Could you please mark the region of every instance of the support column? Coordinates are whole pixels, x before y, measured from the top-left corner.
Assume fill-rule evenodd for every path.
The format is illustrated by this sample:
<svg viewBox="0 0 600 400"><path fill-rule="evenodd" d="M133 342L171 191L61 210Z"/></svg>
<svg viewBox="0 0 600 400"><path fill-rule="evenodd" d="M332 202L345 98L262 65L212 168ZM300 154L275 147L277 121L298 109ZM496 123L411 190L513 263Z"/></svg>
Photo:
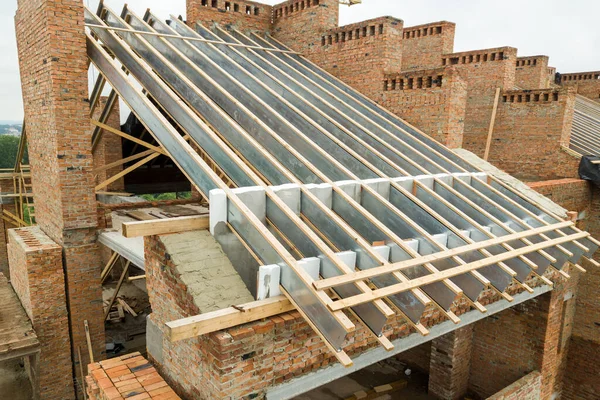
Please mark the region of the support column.
<svg viewBox="0 0 600 400"><path fill-rule="evenodd" d="M36 209L36 220L42 231L63 248L64 280L66 287L66 302L73 355L77 354L76 348L87 348L83 320L88 320L95 359L104 357L105 347L100 264L96 230L97 222L91 144L92 129L89 119L88 69L84 21L84 3L80 0L17 0L18 8L15 20L28 144ZM84 364L88 363L88 351L81 351Z"/></svg>
<svg viewBox="0 0 600 400"><path fill-rule="evenodd" d="M29 227L9 230L9 250L11 283L29 318L41 344L41 351L39 361L35 355L29 361L35 390L40 389L40 400L70 400L75 398L73 379L69 327L65 297L65 288L61 247L55 243L37 227Z"/></svg>
<svg viewBox="0 0 600 400"><path fill-rule="evenodd" d="M429 393L443 400L453 400L462 399L467 392L469 379L472 349L473 327L474 326L470 325L463 328L458 329L432 341L429 383Z"/></svg>

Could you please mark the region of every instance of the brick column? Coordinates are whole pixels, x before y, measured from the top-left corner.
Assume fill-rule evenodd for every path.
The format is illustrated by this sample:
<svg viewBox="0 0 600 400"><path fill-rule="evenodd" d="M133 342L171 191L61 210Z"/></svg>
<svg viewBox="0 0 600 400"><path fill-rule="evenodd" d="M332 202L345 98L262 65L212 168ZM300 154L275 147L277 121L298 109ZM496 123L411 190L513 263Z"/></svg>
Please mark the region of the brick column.
<svg viewBox="0 0 600 400"><path fill-rule="evenodd" d="M10 229L8 250L10 261L10 269L11 283L32 323L41 345L41 349L38 379L42 400L67 400L75 398L73 382L69 328L65 295L65 286L61 248L37 227Z"/></svg>
<svg viewBox="0 0 600 400"><path fill-rule="evenodd" d="M69 313L71 336L73 348L86 348L84 320L89 321L93 349L97 359L103 357L105 345L99 253L96 233L97 221L91 146L91 125L89 121L88 68L84 22L84 3L80 0L18 0L18 8L15 20L24 106L34 193L36 204L36 219L41 230L62 247L66 287L66 306ZM87 351L82 351L84 364L88 363Z"/></svg>
<svg viewBox="0 0 600 400"><path fill-rule="evenodd" d="M443 400L453 400L462 399L467 392L469 379L472 347L473 330L473 326L470 325L454 331L432 341L429 382L429 393Z"/></svg>

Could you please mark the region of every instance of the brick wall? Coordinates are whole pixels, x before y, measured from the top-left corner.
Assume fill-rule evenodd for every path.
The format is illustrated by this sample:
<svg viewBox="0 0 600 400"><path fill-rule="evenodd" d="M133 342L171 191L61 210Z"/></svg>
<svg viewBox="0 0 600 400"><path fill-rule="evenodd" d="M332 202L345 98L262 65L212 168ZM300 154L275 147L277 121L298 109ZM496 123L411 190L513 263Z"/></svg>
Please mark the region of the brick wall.
<svg viewBox="0 0 600 400"><path fill-rule="evenodd" d="M531 57L518 57L516 63L516 74L515 85L522 89L544 89L549 88L550 82L550 77L548 69L549 57L547 56L533 56Z"/></svg>
<svg viewBox="0 0 600 400"><path fill-rule="evenodd" d="M531 180L547 180L561 178L578 178L577 169L580 159L562 150L561 146L568 146L574 109L574 91L569 89L546 89L544 90L520 91L510 90L502 92L493 132L493 139L489 159L491 163L520 179ZM465 147L469 148L467 142L468 132L465 126Z"/></svg>
<svg viewBox="0 0 600 400"><path fill-rule="evenodd" d="M561 84L564 86L571 86L577 88L577 93L597 102L600 102L600 71L593 72L589 72L568 74L561 74Z"/></svg>
<svg viewBox="0 0 600 400"><path fill-rule="evenodd" d="M308 55L311 60L324 69L366 95L378 101L381 101L381 92L385 74L400 71L402 66L402 35L403 21L390 17L383 17L328 30L320 37L318 45L313 48Z"/></svg>
<svg viewBox="0 0 600 400"><path fill-rule="evenodd" d="M14 203L14 199L6 199L0 199L0 272L4 274L8 279L9 275L9 268L7 248L8 238L7 229L16 228L16 226L6 221L1 217L4 209L14 215L18 215ZM0 193L13 193L14 191L13 179L4 179L0 181Z"/></svg>
<svg viewBox="0 0 600 400"><path fill-rule="evenodd" d="M145 243L147 286L153 312L150 316L148 349L150 358L171 387L183 398L241 398L262 395L267 388L326 366L336 361L322 341L298 313L294 311L199 337L171 343L165 336L164 323L177 319L196 315L199 311L191 289L183 282L171 257L165 257L166 247L160 237L147 237ZM351 356L379 345L360 323L356 331L351 334L344 349ZM401 317L396 317L385 330L385 335L392 340L409 335L411 330ZM445 320L436 309L430 308L422 320L428 326L437 324ZM470 308L465 301L460 301L455 312L460 315Z"/></svg>
<svg viewBox="0 0 600 400"><path fill-rule="evenodd" d="M467 84L468 91L465 118L465 129L463 147L481 157L484 153L493 109L496 88L513 89L515 84L515 68L517 49L508 47L498 48L459 53L447 54L442 57L442 65L454 65Z"/></svg>
<svg viewBox="0 0 600 400"><path fill-rule="evenodd" d="M596 340L587 340L579 336L574 335L569 346L569 352L562 395L562 399L569 400L597 400L600 392L600 365L597 361L597 354L600 354L600 343Z"/></svg>
<svg viewBox="0 0 600 400"><path fill-rule="evenodd" d="M89 121L88 68L84 21L84 4L79 0L63 0L59 2L46 0L19 0L15 21L27 134L34 192L36 200L36 219L39 226L50 238L63 247L63 256L73 348L86 346L83 320L89 320L93 347L97 358L102 357L105 350L102 293L99 277L100 266L96 235L97 219L91 146L92 127Z"/></svg>
<svg viewBox="0 0 600 400"><path fill-rule="evenodd" d="M68 322L61 248L37 227L9 230L9 245L10 271L11 283L32 323L41 345L39 372L39 382L42 399L52 400L59 399L75 399L71 361L71 351Z"/></svg>
<svg viewBox="0 0 600 400"><path fill-rule="evenodd" d="M571 322L565 320L563 310L565 294L572 289L571 285L557 284L552 292L543 295L480 321L474 325L473 344L469 389L480 397L490 396L531 372L536 370L540 371L542 378L540 399L549 399L553 393L560 392L559 367L566 356L566 350L560 345L562 339L568 340L562 328Z"/></svg>
<svg viewBox="0 0 600 400"><path fill-rule="evenodd" d="M441 66L442 55L454 52L454 41L456 25L453 23L445 21L404 28L404 38L402 50L402 71L437 68Z"/></svg>
<svg viewBox="0 0 600 400"><path fill-rule="evenodd" d="M431 363L429 379L429 393L441 399L448 400L456 400L463 399L467 392L469 380L473 338L473 325L469 325L447 334L432 341Z"/></svg>
<svg viewBox="0 0 600 400"><path fill-rule="evenodd" d="M408 350L401 353L397 356L398 360L412 368L415 368L423 372L429 373L430 369L431 353L432 342L427 342Z"/></svg>
<svg viewBox="0 0 600 400"><path fill-rule="evenodd" d="M592 197L592 187L590 182L579 179L560 179L556 180L533 182L529 183L528 186L567 210L589 215L590 205Z"/></svg>
<svg viewBox="0 0 600 400"><path fill-rule="evenodd" d="M244 32L253 31L267 32L271 30L272 7L261 3L243 0L186 0L188 24L193 27L197 22L209 28L216 23L225 27L229 25Z"/></svg>
<svg viewBox="0 0 600 400"><path fill-rule="evenodd" d="M101 137L93 154L94 169L100 168L119 160L123 159L122 145L122 141L120 137L109 132L103 131ZM96 184L100 184L109 178L117 174L123 170L123 166L118 166L107 170L98 171L94 173ZM106 121L106 125L116 129L121 130L120 117L120 110L118 101L116 101L108 120ZM106 191L120 192L124 191L124 179L121 178L101 190ZM98 105L92 118L98 120L101 113L105 106L107 98L102 96L99 101Z"/></svg>
<svg viewBox="0 0 600 400"><path fill-rule="evenodd" d="M540 399L541 379L541 375L538 371L534 371L501 391L490 397L486 400L536 400Z"/></svg>
<svg viewBox="0 0 600 400"><path fill-rule="evenodd" d="M318 51L318 47L321 46L322 34L328 30L337 28L339 24L339 5L338 0L289 0L273 7L273 36L277 39L291 48L308 56L314 51Z"/></svg>
<svg viewBox="0 0 600 400"><path fill-rule="evenodd" d="M384 86L381 104L386 108L446 146L450 148L460 148L463 142L463 138L467 92L466 84L453 66L440 69L419 71L385 75Z"/></svg>

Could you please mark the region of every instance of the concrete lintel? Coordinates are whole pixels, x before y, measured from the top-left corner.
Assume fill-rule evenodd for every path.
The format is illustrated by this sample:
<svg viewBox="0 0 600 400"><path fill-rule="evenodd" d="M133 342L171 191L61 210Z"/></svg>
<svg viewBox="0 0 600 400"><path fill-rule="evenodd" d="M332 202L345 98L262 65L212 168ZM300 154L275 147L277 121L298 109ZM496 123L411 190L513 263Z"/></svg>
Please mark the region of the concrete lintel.
<svg viewBox="0 0 600 400"><path fill-rule="evenodd" d="M533 293L524 292L514 296L514 301L510 303L504 299L486 306L488 312L484 314L474 309L460 316L461 322L456 324L450 321L446 321L431 328L429 336L423 336L417 333L393 341L394 348L390 353L379 347L369 350L353 359L353 365L347 369L339 363L319 370L267 390L266 396L267 400L284 400L293 398L321 386L383 360L404 352L419 345L437 338L462 327L472 324L494 314L498 313L521 303L528 301L552 290L548 285L535 288Z"/></svg>
<svg viewBox="0 0 600 400"><path fill-rule="evenodd" d="M137 267L145 271L144 244L144 237L130 238L126 238L118 231L104 231L99 235L98 240L99 242L120 255Z"/></svg>

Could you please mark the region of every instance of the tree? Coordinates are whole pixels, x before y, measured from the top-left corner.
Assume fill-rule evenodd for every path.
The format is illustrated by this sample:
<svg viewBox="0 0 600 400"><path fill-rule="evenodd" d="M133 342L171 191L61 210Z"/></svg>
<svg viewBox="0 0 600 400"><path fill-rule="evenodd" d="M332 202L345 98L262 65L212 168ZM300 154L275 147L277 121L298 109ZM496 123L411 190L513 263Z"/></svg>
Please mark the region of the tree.
<svg viewBox="0 0 600 400"><path fill-rule="evenodd" d="M19 137L10 136L6 135L0 135L0 168L13 168L15 164L15 160L18 150L20 139ZM27 155L25 155L23 163L28 163L27 159Z"/></svg>

